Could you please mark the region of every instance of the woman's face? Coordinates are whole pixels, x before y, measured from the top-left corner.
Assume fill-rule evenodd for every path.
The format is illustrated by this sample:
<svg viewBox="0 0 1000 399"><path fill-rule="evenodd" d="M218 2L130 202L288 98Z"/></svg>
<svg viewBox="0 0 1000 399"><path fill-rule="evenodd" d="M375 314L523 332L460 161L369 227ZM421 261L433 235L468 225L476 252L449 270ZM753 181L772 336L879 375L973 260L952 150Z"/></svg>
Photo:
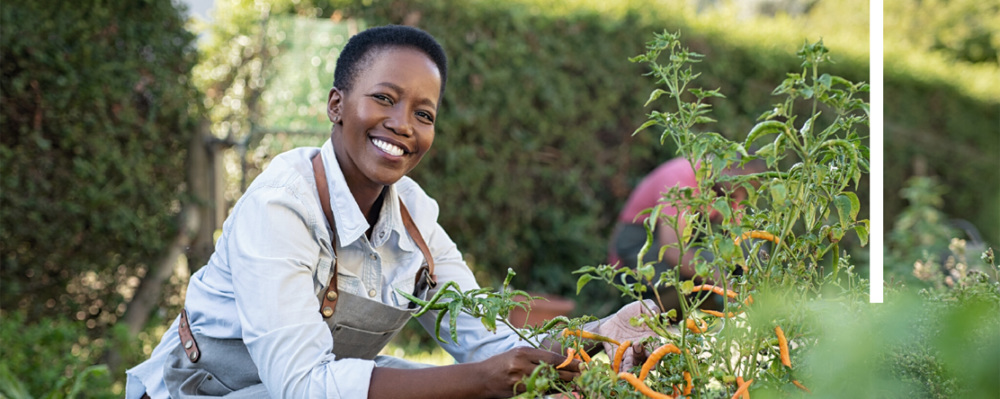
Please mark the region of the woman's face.
<svg viewBox="0 0 1000 399"><path fill-rule="evenodd" d="M331 90L328 105L328 116L335 126L332 135L338 160L349 184L369 185L374 188L393 184L415 167L430 148L434 139L434 126L440 94L441 78L436 64L422 51L406 47L390 47L374 50L362 61L365 65L355 78L350 92L342 92L335 88Z"/></svg>

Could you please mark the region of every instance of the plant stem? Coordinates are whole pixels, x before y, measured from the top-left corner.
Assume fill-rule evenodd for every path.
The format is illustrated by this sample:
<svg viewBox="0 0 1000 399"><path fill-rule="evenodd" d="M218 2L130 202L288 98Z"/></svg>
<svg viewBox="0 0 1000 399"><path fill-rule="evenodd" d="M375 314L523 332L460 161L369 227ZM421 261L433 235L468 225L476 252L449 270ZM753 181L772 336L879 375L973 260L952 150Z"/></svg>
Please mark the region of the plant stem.
<svg viewBox="0 0 1000 399"><path fill-rule="evenodd" d="M539 347L527 337L522 334L520 330L512 325L508 320L504 318L498 317L497 320L507 326L519 336L523 340L527 342L534 348L538 349Z"/></svg>

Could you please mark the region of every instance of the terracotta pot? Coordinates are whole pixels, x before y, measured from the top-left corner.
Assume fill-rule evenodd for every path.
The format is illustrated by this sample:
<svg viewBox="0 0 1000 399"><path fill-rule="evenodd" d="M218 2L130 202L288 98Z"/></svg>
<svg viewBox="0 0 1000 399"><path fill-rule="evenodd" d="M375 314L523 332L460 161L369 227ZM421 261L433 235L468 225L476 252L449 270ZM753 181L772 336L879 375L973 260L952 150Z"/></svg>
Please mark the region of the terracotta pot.
<svg viewBox="0 0 1000 399"><path fill-rule="evenodd" d="M575 302L569 299L560 296L547 294L529 293L532 297L541 297L544 299L535 299L530 302L530 313L517 307L510 312L509 320L513 326L520 328L527 326L539 326L552 319L558 316L569 316L575 308ZM516 299L522 301L527 299L519 295Z"/></svg>

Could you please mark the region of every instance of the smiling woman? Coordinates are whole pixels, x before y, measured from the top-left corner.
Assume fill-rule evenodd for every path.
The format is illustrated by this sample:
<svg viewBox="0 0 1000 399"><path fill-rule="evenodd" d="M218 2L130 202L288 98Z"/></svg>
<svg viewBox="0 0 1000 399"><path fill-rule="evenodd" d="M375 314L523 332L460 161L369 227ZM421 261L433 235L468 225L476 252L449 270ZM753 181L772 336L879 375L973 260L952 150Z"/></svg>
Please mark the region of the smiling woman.
<svg viewBox="0 0 1000 399"><path fill-rule="evenodd" d="M327 114L332 124L331 137L321 148L299 148L277 156L265 172L257 177L230 213L209 263L191 277L182 311L147 361L128 371L127 398L279 397L302 398L476 398L509 397L525 387L516 385L540 363L557 364L565 357L555 341L525 342L510 328L499 324L491 334L477 318L464 314L447 326L437 326L439 309L421 312L401 291L425 299L454 284L467 290L480 288L455 245L438 223L438 206L408 175L433 145L436 115L447 77L446 55L436 40L421 30L397 25L369 29L351 38L338 58L333 89L328 93ZM425 329L458 338L441 345L461 364L433 367L377 354L411 317L416 317ZM589 331L621 340L651 335L651 331L630 327L626 321L644 308L632 305L606 319L583 326ZM566 381L579 374L579 362L572 362L558 373Z"/></svg>

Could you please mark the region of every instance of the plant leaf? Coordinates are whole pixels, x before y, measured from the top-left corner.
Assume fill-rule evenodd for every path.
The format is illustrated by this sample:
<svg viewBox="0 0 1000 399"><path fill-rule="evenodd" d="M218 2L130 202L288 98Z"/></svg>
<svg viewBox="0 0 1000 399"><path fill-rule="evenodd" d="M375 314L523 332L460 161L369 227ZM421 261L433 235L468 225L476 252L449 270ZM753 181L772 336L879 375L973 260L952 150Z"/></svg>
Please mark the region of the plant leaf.
<svg viewBox="0 0 1000 399"><path fill-rule="evenodd" d="M646 129L658 123L656 120L648 120L636 129L632 134L633 136Z"/></svg>
<svg viewBox="0 0 1000 399"><path fill-rule="evenodd" d="M581 292L582 288L590 281L592 280L594 276L589 274L584 274L578 279L577 284L577 290L576 292L578 296L580 292Z"/></svg>
<svg viewBox="0 0 1000 399"><path fill-rule="evenodd" d="M784 184L779 182L775 182L771 184L769 191L774 205L780 205L784 203L787 194L787 190Z"/></svg>
<svg viewBox="0 0 1000 399"><path fill-rule="evenodd" d="M661 89L655 89L655 90L651 92L649 99L647 101L644 105L644 107L648 106L649 104L658 99L661 95L665 94L669 94L670 93L666 91Z"/></svg>

